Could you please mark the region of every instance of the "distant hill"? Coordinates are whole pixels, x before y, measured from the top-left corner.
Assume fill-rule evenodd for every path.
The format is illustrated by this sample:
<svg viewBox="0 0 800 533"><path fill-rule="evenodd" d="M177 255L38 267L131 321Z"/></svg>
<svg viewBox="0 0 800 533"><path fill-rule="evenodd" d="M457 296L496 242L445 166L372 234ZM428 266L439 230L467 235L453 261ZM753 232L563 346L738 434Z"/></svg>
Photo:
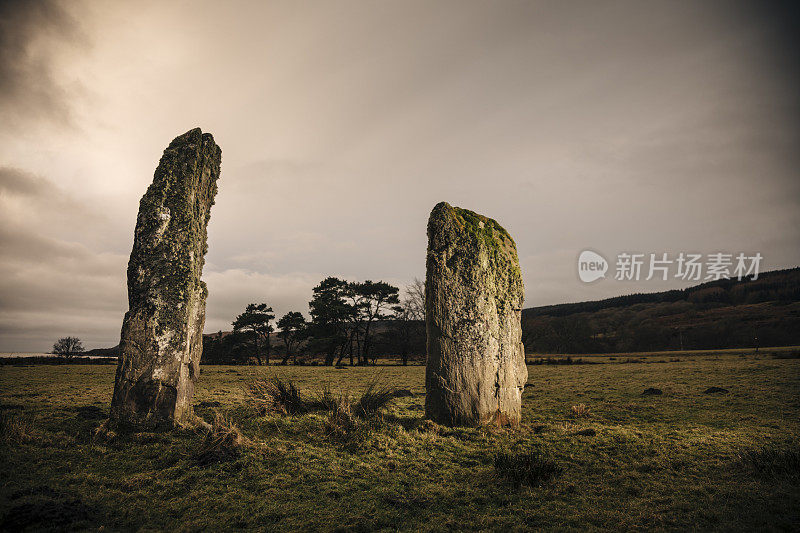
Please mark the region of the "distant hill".
<svg viewBox="0 0 800 533"><path fill-rule="evenodd" d="M87 356L97 356L114 357L118 357L119 353L119 344L115 346L110 348L97 348L86 351L81 354Z"/></svg>
<svg viewBox="0 0 800 533"><path fill-rule="evenodd" d="M681 349L707 349L741 347L800 345L800 268L761 273L757 280L719 280L684 289L652 293L640 293L601 300L536 307L523 310L523 340L529 352L554 353L618 352Z"/></svg>

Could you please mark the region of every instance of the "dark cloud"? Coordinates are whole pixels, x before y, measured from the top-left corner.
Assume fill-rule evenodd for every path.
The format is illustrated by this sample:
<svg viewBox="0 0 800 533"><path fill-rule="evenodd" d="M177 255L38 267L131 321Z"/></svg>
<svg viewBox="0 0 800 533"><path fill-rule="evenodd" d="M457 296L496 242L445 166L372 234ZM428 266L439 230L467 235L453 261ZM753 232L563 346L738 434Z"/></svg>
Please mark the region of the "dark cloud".
<svg viewBox="0 0 800 533"><path fill-rule="evenodd" d="M679 281L622 285L607 280L587 287L576 279L575 259L587 247L611 257L618 252L761 251L765 268L787 268L800 262L800 181L798 61L798 2L570 1L566 2L455 0L242 2L194 1L190 10L181 2L58 2L34 0L0 6L0 128L6 126L0 152L0 252L0 349L49 349L55 336L78 335L89 346L116 344L125 307L125 263L131 244L137 206L168 140L196 124L213 132L224 151L223 174L211 222L205 276L209 289L207 329L226 328L248 302L267 301L280 313L306 309L312 287L327 274L352 279L382 279L399 285L424 275L427 215L441 199L497 218L516 239L526 286L526 305L542 305L680 287ZM50 127L28 135L38 125L70 121L80 130ZM92 53L79 54L85 31ZM84 84L76 95L72 79Z"/></svg>
<svg viewBox="0 0 800 533"><path fill-rule="evenodd" d="M59 3L53 0L1 0L0 5L0 119L7 125L33 119L66 124L70 122L70 95L53 71L51 57L45 47L54 43L74 45L83 41L77 22Z"/></svg>
<svg viewBox="0 0 800 533"><path fill-rule="evenodd" d="M9 195L15 195L38 196L45 195L49 196L52 189L46 180L42 178L16 168L4 167L0 167L0 194Z"/></svg>
<svg viewBox="0 0 800 533"><path fill-rule="evenodd" d="M771 40L770 49L787 76L792 78L796 84L800 75L800 3L793 0L776 0L769 2L754 2L749 5L756 22L761 24L768 30Z"/></svg>
<svg viewBox="0 0 800 533"><path fill-rule="evenodd" d="M29 228L44 222L43 226L55 223L60 224L81 225L97 222L98 215L93 206L82 203L61 187L43 177L16 168L0 166L0 201L6 201L5 209L0 215L0 219L7 225L22 224ZM15 216L24 211L37 214L36 220L32 221L26 217Z"/></svg>
<svg viewBox="0 0 800 533"><path fill-rule="evenodd" d="M79 258L88 252L84 247L75 243L69 243L38 234L25 228L22 224L13 224L7 220L3 220L4 224L0 229L0 247L3 251L3 260L7 262L50 261L60 261Z"/></svg>

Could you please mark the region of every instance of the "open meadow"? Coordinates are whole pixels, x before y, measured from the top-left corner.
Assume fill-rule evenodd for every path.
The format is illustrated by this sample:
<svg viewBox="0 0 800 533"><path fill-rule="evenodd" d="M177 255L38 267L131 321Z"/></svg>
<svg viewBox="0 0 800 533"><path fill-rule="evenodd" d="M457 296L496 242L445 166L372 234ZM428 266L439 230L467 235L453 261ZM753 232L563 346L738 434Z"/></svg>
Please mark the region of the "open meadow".
<svg viewBox="0 0 800 533"><path fill-rule="evenodd" d="M800 434L800 358L722 353L634 359L594 357L591 364L531 365L523 400L523 424L515 429L446 428L424 420L424 366L382 366L338 369L312 366L260 367L204 366L195 398L196 412L210 422L217 410L242 430L235 444L211 454L202 431L120 434L110 439L93 439L93 432L107 416L116 369L110 365L0 366L2 432L0 476L0 530L40 529L170 530L179 531L250 529L376 531L575 529L623 530L796 530L800 521L798 446ZM326 387L337 396L349 390L355 399L371 381L408 390L374 417L354 428L337 425L333 411L316 410L295 415L261 411L248 400L247 383L275 375L294 382L309 400ZM519 484L503 468L499 452L510 452L512 471L526 451L552 465L551 475ZM712 386L729 392L705 393ZM643 394L650 387L662 393Z"/></svg>

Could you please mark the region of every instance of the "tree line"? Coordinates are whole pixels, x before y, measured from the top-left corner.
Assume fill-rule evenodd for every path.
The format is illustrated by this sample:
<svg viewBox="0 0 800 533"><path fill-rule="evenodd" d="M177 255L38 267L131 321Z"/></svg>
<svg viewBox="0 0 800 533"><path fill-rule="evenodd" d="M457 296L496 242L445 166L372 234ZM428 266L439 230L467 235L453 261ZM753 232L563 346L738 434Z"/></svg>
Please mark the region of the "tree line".
<svg viewBox="0 0 800 533"><path fill-rule="evenodd" d="M203 362L235 364L253 361L260 365L270 364L274 355L279 355L279 364L305 364L320 358L324 365L359 365L376 364L379 355L397 355L404 365L414 358L424 357L425 348L424 313L424 283L417 279L401 294L399 288L383 281L350 281L328 276L314 287L309 305L310 321L299 311L290 311L277 320L273 308L266 303L250 303L232 323L233 331L204 337Z"/></svg>
<svg viewBox="0 0 800 533"><path fill-rule="evenodd" d="M757 280L719 280L684 289L645 294L633 294L604 300L529 308L522 311L522 339L527 353L598 353L800 345L800 268L761 273ZM232 323L233 330L204 336L203 362L214 364L271 364L275 355L279 364L313 364L319 361L327 365L356 365L375 364L378 356L396 356L404 363L425 358L425 283L417 279L403 291L383 281L355 282L328 276L315 287L309 305L310 321L299 311L290 311L277 320L273 309L265 303L250 303ZM52 352L68 361L84 351L77 337L65 337L56 342ZM89 352L99 355L116 356L120 347Z"/></svg>

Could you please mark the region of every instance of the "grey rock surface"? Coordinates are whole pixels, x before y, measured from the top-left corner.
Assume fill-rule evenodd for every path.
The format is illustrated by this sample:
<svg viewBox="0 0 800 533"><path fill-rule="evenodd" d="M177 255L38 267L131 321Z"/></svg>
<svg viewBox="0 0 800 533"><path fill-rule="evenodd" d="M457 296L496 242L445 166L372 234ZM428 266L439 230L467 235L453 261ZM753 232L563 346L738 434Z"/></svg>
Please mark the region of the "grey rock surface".
<svg viewBox="0 0 800 533"><path fill-rule="evenodd" d="M119 359L111 410L111 422L140 426L191 426L198 422L191 406L201 358L207 289L201 278L207 246L207 228L220 174L221 152L211 135L196 128L174 139L166 149L155 172L153 181L140 202L133 247L127 269L129 310L123 321Z"/></svg>
<svg viewBox="0 0 800 533"><path fill-rule="evenodd" d="M438 423L449 425L516 425L520 422L521 396L528 375L521 338L521 314L524 290L515 243L508 233L496 221L465 209L453 207L442 201L432 210L428 224L428 243L426 274L426 327L427 333L426 416Z"/></svg>

